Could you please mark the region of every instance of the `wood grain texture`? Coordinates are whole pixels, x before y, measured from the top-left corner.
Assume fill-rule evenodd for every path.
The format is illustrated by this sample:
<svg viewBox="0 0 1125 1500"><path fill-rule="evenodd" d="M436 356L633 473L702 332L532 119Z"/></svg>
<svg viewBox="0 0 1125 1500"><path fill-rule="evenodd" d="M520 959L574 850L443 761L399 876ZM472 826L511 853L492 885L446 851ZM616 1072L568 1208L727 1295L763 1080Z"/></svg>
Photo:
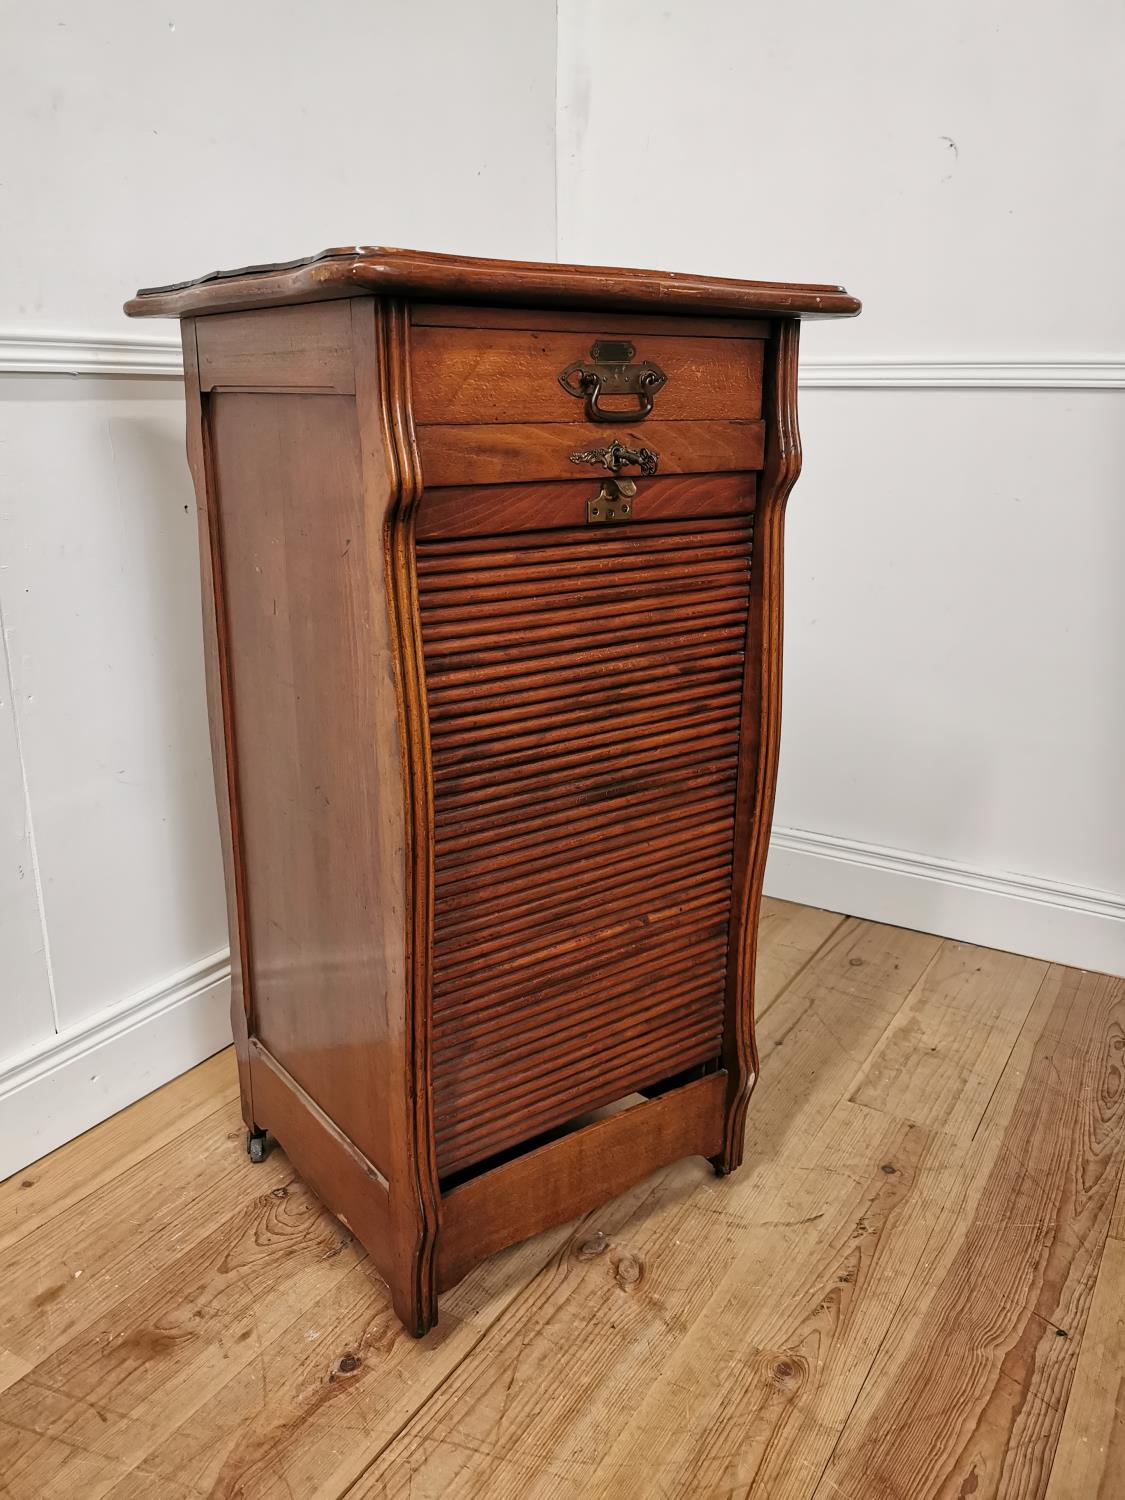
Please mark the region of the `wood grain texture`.
<svg viewBox="0 0 1125 1500"><path fill-rule="evenodd" d="M1046 1500L1113 1500L1125 1494L1125 1242L1110 1238L1105 1245L1074 1372L1074 1377L1046 1491Z"/></svg>
<svg viewBox="0 0 1125 1500"><path fill-rule="evenodd" d="M992 1097L996 1077L1008 1059L1049 967L1040 961L952 942L946 943L869 1058L851 1095L854 1101L915 1122L958 1139L971 1140Z"/></svg>
<svg viewBox="0 0 1125 1500"><path fill-rule="evenodd" d="M564 529L417 543L417 568L434 784L436 925L433 979L433 1100L438 1171L448 1175L632 1091L717 1059L721 1045L741 684L736 674L677 705L669 701L684 685L682 654L705 647L738 663L744 655L751 580L752 521L738 516L706 522L635 523L626 528ZM700 773L706 746L714 747L707 773L689 789L664 782L668 761L685 760ZM615 700L586 719L588 684L611 681ZM537 709L524 701L513 725L509 699L529 688L549 694ZM605 599L593 608L574 605L593 586ZM491 814L497 796L509 799L502 825ZM638 763L623 789L620 775L630 760ZM636 1153L623 1147L611 1175ZM698 839L713 832L704 861ZM500 1221L520 1211L515 1204L499 1211ZM563 802L540 800L553 788Z"/></svg>
<svg viewBox="0 0 1125 1500"><path fill-rule="evenodd" d="M937 939L849 921L766 1013L776 1027L773 1066L763 1073L744 1170L728 1179L714 1180L694 1161L681 1162L588 1217L572 1241L571 1256L512 1302L466 1363L368 1471L351 1498L488 1494L491 1500L543 1495L586 1496L612 1438L624 1431L654 1385L663 1385L666 1425L690 1427L693 1395L663 1374L692 1328L717 1317L728 1276L741 1257L749 1226L785 1216L773 1210L855 1078L853 1054L838 1045L842 1033L860 1055L872 1045L941 945ZM616 1493L637 1499L660 1491L661 1465L644 1462ZM789 1241L815 1254L821 1244L810 1227L806 1238ZM763 1299L771 1301L771 1281L752 1275Z"/></svg>
<svg viewBox="0 0 1125 1500"><path fill-rule="evenodd" d="M561 1138L455 1187L443 1197L443 1229L439 1247L439 1286L454 1285L473 1264L507 1244L522 1240L559 1220L571 1220L663 1166L693 1155L707 1156L713 1153L721 1132L720 1107L726 1080L718 1073L601 1119L586 1129Z"/></svg>
<svg viewBox="0 0 1125 1500"><path fill-rule="evenodd" d="M334 249L298 261L219 272L171 286L143 289L124 306L128 316L186 316L262 306L276 306L367 294L435 302L588 308L695 315L854 317L861 305L838 285L760 282L655 271L476 258L385 247L360 246Z"/></svg>
<svg viewBox="0 0 1125 1500"><path fill-rule="evenodd" d="M586 501L597 495L600 483L592 473L584 484L568 481L492 486L455 486L427 490L420 508L415 531L419 540L493 535L586 525ZM734 473L721 475L654 477L641 484L634 499L634 514L638 520L655 521L713 518L748 513L755 508L758 481L755 473Z"/></svg>
<svg viewBox="0 0 1125 1500"><path fill-rule="evenodd" d="M657 1475L666 1494L759 1495L765 1500L800 1500L809 1493L811 1475L821 1471L910 1283L937 1216L941 1144L918 1126L843 1101L833 1110L767 1211L746 1227L737 1256L717 1290L708 1314L690 1326L641 1405L595 1467L585 1493L603 1500L630 1493L632 1477L641 1471ZM675 1392L691 1418L674 1421Z"/></svg>
<svg viewBox="0 0 1125 1500"><path fill-rule="evenodd" d="M768 337L771 327L769 320L744 318L708 318L702 317L623 314L612 310L591 312L573 308L560 309L527 307L513 308L419 302L410 307L411 325L417 328L459 328L571 333L577 331L595 335L630 339L671 334L694 338L757 339Z"/></svg>
<svg viewBox="0 0 1125 1500"><path fill-rule="evenodd" d="M926 1270L925 1290L892 1332L817 1491L818 1500L838 1493L920 1497L1038 1495L1046 1489L1084 1333L1125 1149L1125 981L1051 968L1002 1086L981 1127L976 1157L971 1156L934 1232L936 1256Z"/></svg>
<svg viewBox="0 0 1125 1500"><path fill-rule="evenodd" d="M145 1096L103 1123L94 1134L85 1134L0 1183L0 1254L19 1240L41 1233L49 1221L92 1195L102 1193L115 1178L201 1122L223 1111L225 1120L230 1104L240 1096L234 1056L228 1048L155 1092Z"/></svg>
<svg viewBox="0 0 1125 1500"><path fill-rule="evenodd" d="M168 1277L130 1278L119 1286L101 1328L76 1334L0 1397L0 1470L8 1496L66 1495L100 1497L182 1420L184 1387L199 1389L240 1369L249 1374L258 1358L257 1341L282 1331L313 1292L348 1272L357 1252L305 1187L291 1179L247 1202L210 1231L170 1262ZM207 1322L222 1324L223 1340L205 1336ZM298 1266L279 1288L280 1273L293 1261ZM121 1411L133 1412L133 1420L118 1420Z"/></svg>
<svg viewBox="0 0 1125 1500"><path fill-rule="evenodd" d="M444 1296L442 1326L420 1343L407 1337L364 1253L299 1184L281 1151L254 1168L242 1151L229 1054L76 1140L36 1168L60 1197L38 1199L30 1231L0 1254L0 1493L21 1500L53 1495L116 1500L344 1500L380 1496L651 1500L652 1496L740 1495L752 1500L911 1500L937 1494L952 1500L1115 1500L1121 1489L1122 1242L1105 1238L1125 1156L1125 983L765 900L758 958L759 1041L768 1064L756 1095L743 1172L718 1182L697 1159L664 1168L581 1220L489 1258ZM981 1020L971 1075L955 1017ZM920 1124L890 1111L905 1096ZM91 1192L75 1196L88 1153Z"/></svg>
<svg viewBox="0 0 1125 1500"><path fill-rule="evenodd" d="M590 360L593 339L589 331L547 332L416 327L412 336L413 380L416 388L415 419L418 424L564 423L582 419L583 401L561 388L558 377L571 363ZM755 419L761 414L762 340L696 338L684 335L647 335L635 347L634 360L653 362L668 379L655 395L652 421ZM638 406L637 397L604 397L605 408L619 411L621 422L629 423Z"/></svg>
<svg viewBox="0 0 1125 1500"><path fill-rule="evenodd" d="M207 392L217 388L310 390L330 394L352 394L355 389L350 306L344 302L289 307L271 312L265 311L223 314L205 319L196 326L200 390Z"/></svg>
<svg viewBox="0 0 1125 1500"><path fill-rule="evenodd" d="M840 914L764 896L760 908L755 980L756 1013L759 1019L789 985L795 981L816 952L835 934L847 919Z"/></svg>
<svg viewBox="0 0 1125 1500"><path fill-rule="evenodd" d="M152 1275L163 1275L174 1259L227 1217L235 1188L246 1166L237 1106L229 1104L184 1131L167 1145L139 1155L135 1164L67 1212L52 1217L41 1229L8 1247L0 1258L0 1282L6 1289L0 1308L0 1349L36 1364L107 1313L134 1281ZM267 1192L284 1181L287 1170L280 1157L264 1162L257 1192Z"/></svg>
<svg viewBox="0 0 1125 1500"><path fill-rule="evenodd" d="M404 937L393 894L403 883L401 852L381 819L374 761L381 683L368 664L386 658L386 625L369 590L369 530L382 520L368 513L361 479L355 403L347 397L219 392L209 398L209 425L219 506L231 689L229 711L237 742L239 824L244 852L242 928L251 944L251 1031L384 1175L390 1175L395 1093L371 1088L370 1078L395 1076Z"/></svg>
<svg viewBox="0 0 1125 1500"><path fill-rule="evenodd" d="M647 447L659 454L660 474L701 473L760 469L765 441L764 423L754 420L667 422L656 417L634 425L626 418L619 424L598 425L576 420L568 422L476 425L433 425L419 429L418 440L423 472L427 486L490 485L530 480L600 480L605 471L593 465L584 470L571 462L570 454L605 447L615 439L631 448Z"/></svg>

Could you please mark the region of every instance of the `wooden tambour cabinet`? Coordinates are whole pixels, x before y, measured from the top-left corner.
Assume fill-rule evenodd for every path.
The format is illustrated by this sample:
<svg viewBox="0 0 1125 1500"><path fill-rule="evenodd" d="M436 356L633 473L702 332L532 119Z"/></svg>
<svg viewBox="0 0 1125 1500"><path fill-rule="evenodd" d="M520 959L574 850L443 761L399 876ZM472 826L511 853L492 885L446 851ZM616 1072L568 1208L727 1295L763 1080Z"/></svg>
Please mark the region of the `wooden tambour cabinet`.
<svg viewBox="0 0 1125 1500"><path fill-rule="evenodd" d="M420 1335L436 1322L437 1294L496 1249L589 1210L665 1163L698 1153L726 1173L740 1162L748 1097L757 1073L752 1001L756 927L773 799L779 727L783 510L800 465L796 402L799 319L859 312L843 289L355 248L139 292L127 312L182 319L190 460L199 502L210 713L233 942L234 1029L251 1156L274 1134L308 1182L367 1247L408 1330Z"/></svg>

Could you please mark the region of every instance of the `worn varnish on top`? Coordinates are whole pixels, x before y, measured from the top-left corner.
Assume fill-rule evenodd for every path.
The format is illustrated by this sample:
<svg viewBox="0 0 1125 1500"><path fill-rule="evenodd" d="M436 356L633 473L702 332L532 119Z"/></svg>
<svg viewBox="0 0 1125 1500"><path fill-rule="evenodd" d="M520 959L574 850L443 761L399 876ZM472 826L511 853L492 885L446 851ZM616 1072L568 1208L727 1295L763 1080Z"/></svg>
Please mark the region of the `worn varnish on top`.
<svg viewBox="0 0 1125 1500"><path fill-rule="evenodd" d="M724 1173L740 1162L747 1101L757 1074L752 987L756 926L773 799L779 726L782 516L801 461L795 405L799 317L854 315L859 304L838 287L493 261L362 247L141 292L126 310L182 318L191 463L199 499L210 715L232 934L234 1014L243 1108L255 1157L272 1132L311 1185L367 1246L413 1333L433 1325L437 1292L494 1249L578 1214L678 1156L705 1155Z"/></svg>

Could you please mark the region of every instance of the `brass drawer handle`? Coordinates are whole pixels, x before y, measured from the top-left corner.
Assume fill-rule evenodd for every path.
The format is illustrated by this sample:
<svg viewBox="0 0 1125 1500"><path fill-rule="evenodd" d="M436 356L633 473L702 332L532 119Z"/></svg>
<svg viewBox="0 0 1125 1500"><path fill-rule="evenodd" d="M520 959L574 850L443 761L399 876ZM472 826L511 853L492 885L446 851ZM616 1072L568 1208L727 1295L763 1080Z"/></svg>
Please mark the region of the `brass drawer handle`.
<svg viewBox="0 0 1125 1500"><path fill-rule="evenodd" d="M570 462L577 464L583 463L602 466L615 475L624 467L634 465L639 467L641 474L651 476L657 472L659 456L656 452L647 448L631 449L615 439L606 447L580 450L570 454Z"/></svg>
<svg viewBox="0 0 1125 1500"><path fill-rule="evenodd" d="M643 420L652 412L654 395L667 381L667 375L651 361L632 363L636 350L631 342L619 340L598 340L590 349L591 362L575 361L558 375L559 383L567 393L585 401L585 415L588 421L606 423ZM598 404L602 395L636 395L639 404L635 411L607 410Z"/></svg>

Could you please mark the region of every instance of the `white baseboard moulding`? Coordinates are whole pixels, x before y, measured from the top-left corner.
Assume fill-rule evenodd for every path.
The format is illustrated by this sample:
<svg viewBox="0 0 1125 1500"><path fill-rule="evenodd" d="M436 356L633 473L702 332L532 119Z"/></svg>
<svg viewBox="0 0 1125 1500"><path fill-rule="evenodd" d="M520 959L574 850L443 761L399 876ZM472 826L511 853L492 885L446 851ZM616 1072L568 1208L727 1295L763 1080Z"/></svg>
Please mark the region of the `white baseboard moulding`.
<svg viewBox="0 0 1125 1500"><path fill-rule="evenodd" d="M164 981L0 1063L0 1180L17 1171L231 1044L229 955L225 950L175 974Z"/></svg>
<svg viewBox="0 0 1125 1500"><path fill-rule="evenodd" d="M917 359L903 357L802 360L799 380L806 389L860 389L1125 390L1125 356L1115 356L1026 357L1022 359L980 357ZM0 332L0 373L99 376L182 377L182 361L179 341L165 336L111 335L69 331L53 333L30 330Z"/></svg>
<svg viewBox="0 0 1125 1500"><path fill-rule="evenodd" d="M1019 874L999 874L931 856L905 852L820 833L775 826L772 836L765 885L767 895L975 944L1023 954L1094 971L1125 977L1125 897Z"/></svg>

